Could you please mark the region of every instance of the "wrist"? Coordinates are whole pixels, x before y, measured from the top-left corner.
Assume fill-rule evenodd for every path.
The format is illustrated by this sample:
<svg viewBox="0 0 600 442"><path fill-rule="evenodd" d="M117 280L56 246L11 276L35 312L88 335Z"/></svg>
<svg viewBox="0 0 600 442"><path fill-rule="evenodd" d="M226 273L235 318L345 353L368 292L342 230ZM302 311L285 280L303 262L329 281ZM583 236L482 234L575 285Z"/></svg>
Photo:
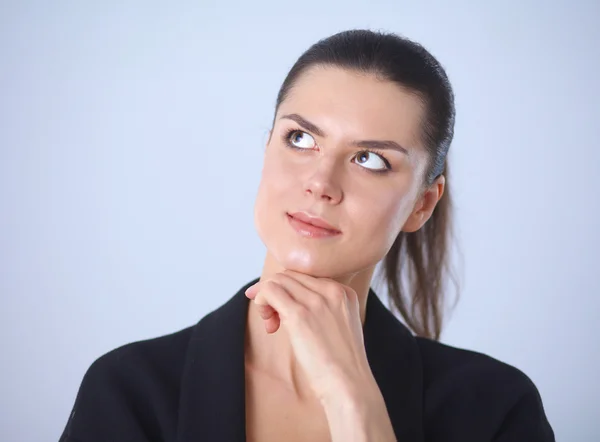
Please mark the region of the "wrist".
<svg viewBox="0 0 600 442"><path fill-rule="evenodd" d="M357 442L364 442L376 440L381 441L396 441L394 433L383 396L378 388L352 391L344 391L335 397L326 398L322 401L326 417L329 425L332 441Z"/></svg>
<svg viewBox="0 0 600 442"><path fill-rule="evenodd" d="M383 397L374 378L358 383L341 383L333 384L328 394L324 395L321 399L321 403L324 408L326 413L346 414L358 415L365 414L372 406L378 406L384 403Z"/></svg>

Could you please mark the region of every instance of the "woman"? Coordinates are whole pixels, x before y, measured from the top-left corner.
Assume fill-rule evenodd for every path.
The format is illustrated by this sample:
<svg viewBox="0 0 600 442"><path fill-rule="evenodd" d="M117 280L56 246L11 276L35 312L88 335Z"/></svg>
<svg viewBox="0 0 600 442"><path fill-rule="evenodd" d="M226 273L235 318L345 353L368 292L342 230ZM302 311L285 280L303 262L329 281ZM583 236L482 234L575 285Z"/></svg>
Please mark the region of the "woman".
<svg viewBox="0 0 600 442"><path fill-rule="evenodd" d="M454 103L452 90L442 66L421 46L395 35L351 30L324 39L307 50L291 69L278 94L274 119L264 156L264 165L255 207L255 226L268 251L261 276L245 286L225 304L193 326L170 335L126 345L98 358L86 373L61 440L73 442L112 441L424 441L553 441L554 437L537 390L528 377L515 368L484 355L437 343L442 325L442 293L446 282L451 205L446 157L453 136ZM376 265L382 258L390 296L408 326L403 325L377 297L370 286Z"/></svg>

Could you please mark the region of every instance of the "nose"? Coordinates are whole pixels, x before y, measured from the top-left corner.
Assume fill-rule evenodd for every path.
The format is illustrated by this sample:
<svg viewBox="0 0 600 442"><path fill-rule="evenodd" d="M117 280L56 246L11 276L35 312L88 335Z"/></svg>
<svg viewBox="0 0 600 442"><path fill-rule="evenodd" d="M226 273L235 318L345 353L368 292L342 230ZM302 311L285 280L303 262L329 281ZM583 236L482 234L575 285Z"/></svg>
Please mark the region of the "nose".
<svg viewBox="0 0 600 442"><path fill-rule="evenodd" d="M335 168L333 164L326 165L324 161L317 167L317 170L310 176L305 185L305 194L312 196L316 199L332 204L339 204L343 197L343 193L336 176Z"/></svg>

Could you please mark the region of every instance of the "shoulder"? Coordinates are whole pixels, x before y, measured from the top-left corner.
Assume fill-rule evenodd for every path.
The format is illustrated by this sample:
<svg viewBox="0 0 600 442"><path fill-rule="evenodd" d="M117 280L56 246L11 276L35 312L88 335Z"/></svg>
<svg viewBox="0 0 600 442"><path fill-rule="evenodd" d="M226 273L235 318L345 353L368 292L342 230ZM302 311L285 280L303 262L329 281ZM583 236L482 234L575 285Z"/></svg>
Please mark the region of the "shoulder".
<svg viewBox="0 0 600 442"><path fill-rule="evenodd" d="M504 390L508 389L517 394L532 388L533 384L528 376L523 372L515 367L482 353L455 347L425 338L417 337L416 340L420 350L423 366L425 388L433 386L437 383L450 381L459 385L465 383L481 383L485 385L493 384L495 385L502 384Z"/></svg>
<svg viewBox="0 0 600 442"><path fill-rule="evenodd" d="M110 440L113 434L126 435L130 441L146 440L144 434L148 427L155 427L158 433L174 431L174 416L176 412L181 378L184 367L186 354L193 327L189 327L173 333L150 339L129 343L100 356L89 367L83 377L73 408L62 437L60 441L71 441L92 434L99 440Z"/></svg>
<svg viewBox="0 0 600 442"><path fill-rule="evenodd" d="M490 440L507 440L554 441L554 436L547 420L538 389L532 381L524 372L513 366L485 354L450 346L439 342L423 338L416 338L422 361L425 410L428 419L436 423L436 428L443 428L447 425L460 425L461 421L473 432Z"/></svg>
<svg viewBox="0 0 600 442"><path fill-rule="evenodd" d="M93 362L86 375L105 374L113 372L126 372L133 369L138 375L142 372L155 373L159 372L167 377L176 377L182 370L186 352L193 330L193 326L169 334L125 344L101 356Z"/></svg>
<svg viewBox="0 0 600 442"><path fill-rule="evenodd" d="M83 378L82 386L93 388L98 385L118 384L126 380L134 386L145 383L144 387L176 386L183 370L186 353L193 327L189 327L182 330L166 335L130 343L121 346L97 358L88 369Z"/></svg>

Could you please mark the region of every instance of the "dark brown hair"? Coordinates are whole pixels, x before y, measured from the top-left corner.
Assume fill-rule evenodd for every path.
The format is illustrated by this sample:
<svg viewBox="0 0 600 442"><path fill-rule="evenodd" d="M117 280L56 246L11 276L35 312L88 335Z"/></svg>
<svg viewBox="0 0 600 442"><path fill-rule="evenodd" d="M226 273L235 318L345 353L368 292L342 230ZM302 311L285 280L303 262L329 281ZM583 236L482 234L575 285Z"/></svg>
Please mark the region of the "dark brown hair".
<svg viewBox="0 0 600 442"><path fill-rule="evenodd" d="M382 79L393 82L414 93L422 100L426 110L426 116L422 126L422 138L429 155L428 166L424 177L423 188L429 187L442 173L446 178L445 190L432 215L422 228L413 233L401 232L384 259L382 269L390 298L407 325L416 335L436 339L440 337L443 317L446 283L455 280L450 269L450 250L452 233L451 218L452 210L447 161L447 153L453 137L455 116L454 95L446 73L438 61L419 44L397 35L366 30L352 30L341 32L317 42L301 55L289 72L278 93L275 114L300 75L311 66L335 66L373 75Z"/></svg>

